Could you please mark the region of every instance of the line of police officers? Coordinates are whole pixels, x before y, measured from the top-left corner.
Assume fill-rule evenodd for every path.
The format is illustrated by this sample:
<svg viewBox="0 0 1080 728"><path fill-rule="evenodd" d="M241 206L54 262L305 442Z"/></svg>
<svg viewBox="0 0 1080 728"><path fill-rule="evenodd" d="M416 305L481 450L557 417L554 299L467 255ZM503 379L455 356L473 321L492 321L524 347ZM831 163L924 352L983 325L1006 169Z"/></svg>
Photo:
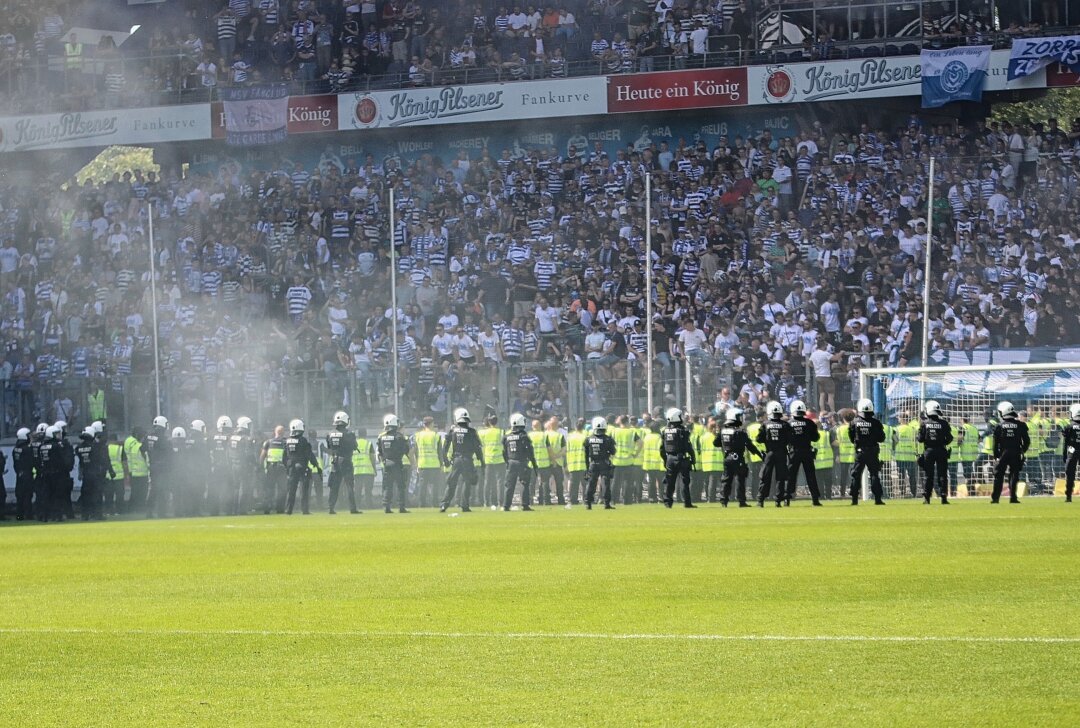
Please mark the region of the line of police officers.
<svg viewBox="0 0 1080 728"><path fill-rule="evenodd" d="M454 426L444 435L435 431L430 417L411 439L403 435L397 416L387 414L375 443L350 430L349 414L337 411L324 445L330 465L328 511L335 514L341 488L345 489L351 513L359 513L356 485L364 502L371 502L377 464L382 464L384 512L406 512L409 477L415 466L420 505L428 505L445 473L445 488L438 506L445 512L457 498L464 512L470 511L475 488L482 504L509 510L520 486L522 510L532 510L534 485L541 504L564 503L564 468L572 505L583 499L587 509L602 501L605 509L642 500L643 483L649 500L672 507L677 497L690 509L695 498L747 507L747 481L752 463L760 463L757 504L789 505L801 469L814 506L822 505L818 474L831 475L833 456L829 435L808 417L805 403L794 401L787 419L779 402L768 403L765 421L744 428L742 411L730 407L707 427L686 421L680 409L667 410L664 425L653 423L644 431L631 427L625 415L611 429L603 416L564 435L535 419L530 432L523 414L511 415L509 432L503 433L493 415L478 433L464 407L454 411ZM82 519L104 519L106 512L118 513L124 501L124 484L131 488L126 510L149 516L239 514L255 510L293 514L299 489L301 513L309 513L313 478L322 478L323 467L302 420L295 419L260 445L253 436L251 418L220 417L211 436L202 420L170 430L167 419L158 415L145 437L138 427L123 443L98 420L83 430L75 447L68 442L65 422L19 430L13 452L17 519L62 520L74 518L72 472L76 463L82 485L80 501ZM883 463L894 457L902 474L911 462L925 473L923 499L929 504L935 487L942 503L947 504L954 434L937 401L927 401L907 459L906 434L893 441L868 398L858 401L856 415L836 429L842 473L847 477L852 504L858 504L865 472L875 504L885 504L880 474ZM1018 502L1017 485L1031 442L1029 430L1009 401L996 407L1000 419L988 439L995 459L992 502L998 502L1008 481L1011 502ZM1066 500L1071 502L1080 452L1080 404L1074 404L1061 431L1066 478ZM918 478L908 475L913 492Z"/></svg>

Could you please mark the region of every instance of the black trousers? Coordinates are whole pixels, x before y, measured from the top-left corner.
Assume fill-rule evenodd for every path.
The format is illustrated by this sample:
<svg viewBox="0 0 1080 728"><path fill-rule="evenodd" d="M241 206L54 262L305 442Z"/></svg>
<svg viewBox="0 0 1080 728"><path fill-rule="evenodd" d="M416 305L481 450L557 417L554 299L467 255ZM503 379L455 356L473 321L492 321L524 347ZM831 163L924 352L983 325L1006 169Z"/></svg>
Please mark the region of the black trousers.
<svg viewBox="0 0 1080 728"><path fill-rule="evenodd" d="M1066 459L1065 468L1066 492L1066 497L1070 500L1074 492L1075 479L1077 470L1078 462L1080 462L1080 451L1075 451Z"/></svg>
<svg viewBox="0 0 1080 728"><path fill-rule="evenodd" d="M362 507L367 508L373 507L374 473L354 474L354 481L359 492L359 496Z"/></svg>
<svg viewBox="0 0 1080 728"><path fill-rule="evenodd" d="M633 466L616 466L613 468L612 481L612 489L614 494L621 499L623 504L629 504L631 495L633 478L633 473L635 469Z"/></svg>
<svg viewBox="0 0 1080 728"><path fill-rule="evenodd" d="M933 490L936 484L940 496L943 500L948 498L949 494L948 472L949 458L947 451L943 448L927 448L923 454L923 468L925 479L923 496L927 501L933 496Z"/></svg>
<svg viewBox="0 0 1080 728"><path fill-rule="evenodd" d="M276 509L279 513L284 511L287 497L286 488L287 475L284 466L280 464L268 464L264 479L264 485L262 497L262 508L266 514Z"/></svg>
<svg viewBox="0 0 1080 728"><path fill-rule="evenodd" d="M586 483L586 471L581 470L579 471L569 471L569 478L570 502L575 505L580 503L582 494Z"/></svg>
<svg viewBox="0 0 1080 728"><path fill-rule="evenodd" d="M617 469L607 464L592 464L587 471L587 480L585 498L585 503L590 505L595 502L596 493L598 482L602 480L602 487L601 496L605 505L611 505L614 475Z"/></svg>
<svg viewBox="0 0 1080 728"><path fill-rule="evenodd" d="M647 486L648 498L650 502L656 503L663 499L665 484L665 471L661 470L646 470L644 474Z"/></svg>
<svg viewBox="0 0 1080 728"><path fill-rule="evenodd" d="M758 501L762 502L770 497L774 477L776 481L776 493L775 500L780 503L785 497L785 492L787 476L787 458L785 452L778 452L770 451L765 453L762 463L758 496Z"/></svg>
<svg viewBox="0 0 1080 728"><path fill-rule="evenodd" d="M815 453L811 450L802 451L796 450L792 455L789 469L787 491L787 498L794 498L800 466L805 474L807 486L813 502L820 502L820 490L818 484L816 470Z"/></svg>
<svg viewBox="0 0 1080 728"><path fill-rule="evenodd" d="M291 515L294 509L297 490L302 483L301 506L302 514L310 513L309 509L310 489L311 481L308 477L308 464L296 464L287 470L285 492L286 493L285 512Z"/></svg>
<svg viewBox="0 0 1080 728"><path fill-rule="evenodd" d="M407 493L408 471L403 464L384 463L382 486L384 508L388 509L392 507L394 496L397 495L399 508L405 511L407 503Z"/></svg>
<svg viewBox="0 0 1080 728"><path fill-rule="evenodd" d="M33 482L34 496L34 510L35 516L38 520L43 521L47 520L51 513L51 501L49 479L43 474L39 473L35 475Z"/></svg>
<svg viewBox="0 0 1080 728"><path fill-rule="evenodd" d="M856 453L856 459L851 471L850 490L850 495L853 501L858 500L861 490L861 482L864 471L869 472L871 491L876 501L883 500L883 490L880 476L881 464L878 451L864 451Z"/></svg>
<svg viewBox="0 0 1080 728"><path fill-rule="evenodd" d="M665 503L669 505L674 504L674 497L678 481L681 479L683 488L682 494L685 505L692 505L692 466L689 460L682 457L667 457L665 465Z"/></svg>
<svg viewBox="0 0 1080 728"><path fill-rule="evenodd" d="M995 467L992 502L998 502L1003 491L1006 471L1008 471L1008 480L1010 488L1010 501L1018 502L1017 487L1022 467L1022 455L1018 453L1010 453L1006 452L998 456L997 463Z"/></svg>
<svg viewBox="0 0 1080 728"><path fill-rule="evenodd" d="M125 486L122 474L119 478L107 479L104 488L104 513L119 513L122 509Z"/></svg>
<svg viewBox="0 0 1080 728"><path fill-rule="evenodd" d="M46 474L43 479L47 490L47 502L46 519L51 520L62 520L67 514L67 505L63 502L66 497L70 503L67 487L67 474Z"/></svg>
<svg viewBox="0 0 1080 728"><path fill-rule="evenodd" d="M503 507L507 509L511 507L519 480L522 485L522 506L531 506L531 473L528 464L520 462L510 461L507 465L505 483L505 489L503 501Z"/></svg>
<svg viewBox="0 0 1080 728"><path fill-rule="evenodd" d="M34 478L32 473L26 473L22 474L17 474L15 487L16 505L16 515L18 519L26 520L33 517Z"/></svg>
<svg viewBox="0 0 1080 728"><path fill-rule="evenodd" d="M896 463L898 472L903 479L907 480L909 489L912 497L918 497L918 479L918 466L916 461L899 461Z"/></svg>
<svg viewBox="0 0 1080 728"><path fill-rule="evenodd" d="M83 478L79 502L83 521L93 518L99 518L102 514L103 490L103 478L99 476L88 476Z"/></svg>
<svg viewBox="0 0 1080 728"><path fill-rule="evenodd" d="M332 470L329 477L328 483L330 492L328 502L329 510L334 510L336 505L341 487L345 485L351 512L358 511L354 486L354 479L350 462L348 467Z"/></svg>
<svg viewBox="0 0 1080 728"><path fill-rule="evenodd" d="M478 482L478 474L471 455L466 458L457 458L452 461L451 469L446 482L446 489L441 504L441 508L448 508L454 498L459 482L463 485L460 503L462 508L469 508L472 490Z"/></svg>
<svg viewBox="0 0 1080 728"><path fill-rule="evenodd" d="M739 503L746 504L746 485L749 469L745 463L733 463L729 461L725 463L725 469L722 478L722 484L720 496L720 503L729 503L733 482L736 486L736 497Z"/></svg>

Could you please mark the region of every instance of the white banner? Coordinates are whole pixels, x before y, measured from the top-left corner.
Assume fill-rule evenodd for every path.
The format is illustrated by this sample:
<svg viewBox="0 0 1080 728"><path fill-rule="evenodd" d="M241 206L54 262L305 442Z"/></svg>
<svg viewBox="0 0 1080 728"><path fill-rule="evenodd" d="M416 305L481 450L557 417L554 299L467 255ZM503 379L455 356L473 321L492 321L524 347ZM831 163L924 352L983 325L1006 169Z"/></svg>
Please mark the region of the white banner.
<svg viewBox="0 0 1080 728"><path fill-rule="evenodd" d="M833 101L922 95L921 61L919 55L838 61L750 66L748 84L751 105ZM1009 50L998 50L991 53L989 71L983 88L984 92L1031 88L1044 88L1046 83L1045 69L1013 82L1007 79Z"/></svg>
<svg viewBox="0 0 1080 728"><path fill-rule="evenodd" d="M584 78L408 89L362 93L341 94L338 98L339 129L344 130L451 124L604 114L607 110L606 77L589 77Z"/></svg>
<svg viewBox="0 0 1080 728"><path fill-rule="evenodd" d="M210 104L185 105L105 111L94 111L0 118L0 152L12 152L116 145L205 140L210 138Z"/></svg>
<svg viewBox="0 0 1080 728"><path fill-rule="evenodd" d="M278 143L287 138L288 109L288 86L283 83L226 88L220 90L224 108L226 140L230 144L243 146Z"/></svg>

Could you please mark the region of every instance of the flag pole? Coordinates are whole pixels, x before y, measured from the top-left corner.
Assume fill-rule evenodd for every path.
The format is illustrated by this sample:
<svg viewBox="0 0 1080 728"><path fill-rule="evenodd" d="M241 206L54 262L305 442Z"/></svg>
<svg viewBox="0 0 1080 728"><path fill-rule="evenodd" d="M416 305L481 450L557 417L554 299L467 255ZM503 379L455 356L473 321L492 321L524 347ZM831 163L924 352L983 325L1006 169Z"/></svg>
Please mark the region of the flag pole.
<svg viewBox="0 0 1080 728"><path fill-rule="evenodd" d="M160 350L158 338L158 320L156 286L156 255L153 219L153 200L147 200L148 224L148 236L150 256L150 283L152 307L151 317L152 321L152 338L154 362L155 409L155 416L161 416L160 358Z"/></svg>
<svg viewBox="0 0 1080 728"><path fill-rule="evenodd" d="M398 338L398 311L396 281L396 217L394 189L392 185L389 190L390 248L390 274L392 313L392 360L393 382L393 411L395 416L400 417L399 406Z"/></svg>
<svg viewBox="0 0 1080 728"><path fill-rule="evenodd" d="M651 183L651 173L646 173L645 178L645 192L646 196L645 207L646 216L645 239L645 255L646 319L645 327L646 331L647 356L646 369L646 396L647 410L651 415L654 404L654 344L652 330L653 309L652 290L652 267L651 254L652 250Z"/></svg>

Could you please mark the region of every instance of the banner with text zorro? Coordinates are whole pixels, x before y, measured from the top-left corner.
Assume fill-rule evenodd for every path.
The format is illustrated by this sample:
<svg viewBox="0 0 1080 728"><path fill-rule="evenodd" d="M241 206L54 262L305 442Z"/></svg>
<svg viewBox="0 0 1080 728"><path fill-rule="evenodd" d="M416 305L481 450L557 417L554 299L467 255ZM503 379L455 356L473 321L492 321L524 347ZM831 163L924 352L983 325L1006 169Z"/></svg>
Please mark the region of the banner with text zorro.
<svg viewBox="0 0 1080 728"><path fill-rule="evenodd" d="M1080 36L1029 38L1013 39L1008 68L1008 79L1011 80L1030 75L1042 69L1051 63L1057 62L1075 72L1080 72Z"/></svg>
<svg viewBox="0 0 1080 728"><path fill-rule="evenodd" d="M288 112L288 86L284 84L267 84L247 87L225 87L220 90L225 118L226 142L231 145L246 146L279 143L287 137Z"/></svg>
<svg viewBox="0 0 1080 728"><path fill-rule="evenodd" d="M925 50L921 51L922 108L936 108L954 101L981 101L986 78L989 70L992 45L961 47L939 50Z"/></svg>

